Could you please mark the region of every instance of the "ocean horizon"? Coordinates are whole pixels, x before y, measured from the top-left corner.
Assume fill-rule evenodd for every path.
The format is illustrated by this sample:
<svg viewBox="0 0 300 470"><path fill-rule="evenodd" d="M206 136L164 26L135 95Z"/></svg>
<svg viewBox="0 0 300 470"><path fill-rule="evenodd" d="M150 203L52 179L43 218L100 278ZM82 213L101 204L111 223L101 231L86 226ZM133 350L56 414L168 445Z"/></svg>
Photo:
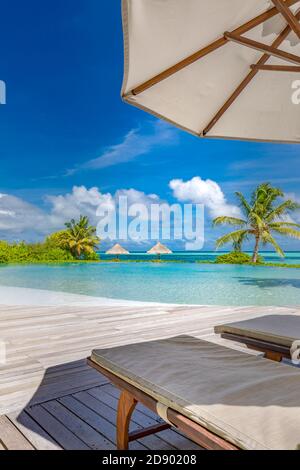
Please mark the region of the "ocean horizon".
<svg viewBox="0 0 300 470"><path fill-rule="evenodd" d="M219 256L230 252L230 250L218 251L209 250L205 251L175 251L171 254L151 255L144 251L132 251L128 254L124 254L118 255L108 254L104 251L98 251L98 253L103 260L113 260L117 259L120 261L138 261L147 260L149 261L158 259L158 255L161 260L168 261L175 261L190 262L205 261L212 262ZM260 251L261 256L265 259L266 262L288 264L300 264L300 251L286 251L284 259L272 251L265 250L267 251ZM243 251L251 256L252 251Z"/></svg>

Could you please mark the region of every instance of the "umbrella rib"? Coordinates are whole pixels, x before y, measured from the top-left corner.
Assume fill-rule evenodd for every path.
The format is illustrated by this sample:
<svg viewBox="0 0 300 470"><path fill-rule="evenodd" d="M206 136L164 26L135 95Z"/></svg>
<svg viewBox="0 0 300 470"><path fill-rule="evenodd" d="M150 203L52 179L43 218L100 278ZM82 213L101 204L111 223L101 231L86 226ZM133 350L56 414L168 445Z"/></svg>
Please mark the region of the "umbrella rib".
<svg viewBox="0 0 300 470"><path fill-rule="evenodd" d="M291 11L287 5L281 0L272 0L273 3L277 9L285 19L293 31L295 32L299 39L300 39L300 24L296 17L295 16Z"/></svg>
<svg viewBox="0 0 300 470"><path fill-rule="evenodd" d="M280 50L273 46L269 46L251 39L240 36L229 32L225 32L225 37L229 40L245 46L268 54L293 63L300 64L300 57L285 51Z"/></svg>
<svg viewBox="0 0 300 470"><path fill-rule="evenodd" d="M238 97L253 79L259 71L259 67L265 65L270 57L270 53L265 53L259 60L256 65L257 67L253 66L252 70L250 72L235 90L229 98L222 107L218 111L213 118L205 128L200 135L205 136L214 126ZM279 35L275 40L271 47L276 48L280 46L280 45L287 37L291 31L289 24ZM298 12L295 18L300 18L300 12Z"/></svg>
<svg viewBox="0 0 300 470"><path fill-rule="evenodd" d="M255 70L266 71L270 71L289 72L300 72L300 66L294 66L274 65L257 65L253 64L255 65L251 65L251 69Z"/></svg>
<svg viewBox="0 0 300 470"><path fill-rule="evenodd" d="M214 51L227 44L228 40L223 36L220 38L174 65L136 87L127 95L137 95L143 92L178 72ZM233 33L239 35L243 34L258 26L266 21L279 14L278 8L274 7L252 19L234 30ZM284 5L288 7L295 4L300 0L284 0Z"/></svg>

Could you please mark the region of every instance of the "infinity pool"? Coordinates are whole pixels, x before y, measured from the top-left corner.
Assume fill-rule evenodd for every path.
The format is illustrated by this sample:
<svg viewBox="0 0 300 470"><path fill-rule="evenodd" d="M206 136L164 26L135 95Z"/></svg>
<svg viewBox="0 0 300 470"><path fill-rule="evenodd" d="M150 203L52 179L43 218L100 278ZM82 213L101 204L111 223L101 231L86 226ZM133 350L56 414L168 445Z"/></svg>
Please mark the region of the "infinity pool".
<svg viewBox="0 0 300 470"><path fill-rule="evenodd" d="M187 304L242 305L300 305L300 269L222 265L215 265L191 263L151 263L147 262L127 263L104 262L102 263L46 265L13 265L0 267L0 285L41 289L117 299Z"/></svg>

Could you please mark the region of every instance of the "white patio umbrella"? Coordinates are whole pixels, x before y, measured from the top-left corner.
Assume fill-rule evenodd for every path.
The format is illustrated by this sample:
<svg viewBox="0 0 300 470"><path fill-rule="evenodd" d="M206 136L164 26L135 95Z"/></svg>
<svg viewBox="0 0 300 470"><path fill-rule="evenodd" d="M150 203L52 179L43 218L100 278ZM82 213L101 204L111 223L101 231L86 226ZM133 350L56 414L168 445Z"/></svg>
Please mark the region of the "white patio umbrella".
<svg viewBox="0 0 300 470"><path fill-rule="evenodd" d="M172 123L198 136L300 143L300 91L300 39L300 0L123 0L123 15L125 46L125 73L122 94L125 101Z"/></svg>

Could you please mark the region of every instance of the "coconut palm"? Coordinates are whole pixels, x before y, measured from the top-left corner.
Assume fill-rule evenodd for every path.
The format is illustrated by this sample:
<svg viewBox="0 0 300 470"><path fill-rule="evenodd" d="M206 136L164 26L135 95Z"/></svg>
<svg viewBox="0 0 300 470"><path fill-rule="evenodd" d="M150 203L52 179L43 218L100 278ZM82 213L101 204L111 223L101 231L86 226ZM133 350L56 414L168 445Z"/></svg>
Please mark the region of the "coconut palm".
<svg viewBox="0 0 300 470"><path fill-rule="evenodd" d="M238 229L219 238L216 243L217 249L227 243L231 242L234 246L241 247L243 242L251 236L255 238L255 243L252 260L253 263L257 263L259 250L261 244L271 244L280 256L284 258L284 252L273 237L273 233L300 239L300 231L296 230L300 225L286 220L288 214L300 208L300 205L290 199L281 202L276 206L277 199L284 197L284 193L280 189L272 187L269 183L263 183L256 188L249 203L241 192L236 192L244 218L242 219L225 216L216 218L213 222L214 226L221 225L227 225L236 226Z"/></svg>
<svg viewBox="0 0 300 470"><path fill-rule="evenodd" d="M65 247L69 249L74 256L79 259L83 256L90 255L94 253L100 241L100 240L96 235L96 227L90 225L88 217L84 216L80 216L79 222L73 219L69 222L65 223L66 229L63 236L64 240Z"/></svg>

